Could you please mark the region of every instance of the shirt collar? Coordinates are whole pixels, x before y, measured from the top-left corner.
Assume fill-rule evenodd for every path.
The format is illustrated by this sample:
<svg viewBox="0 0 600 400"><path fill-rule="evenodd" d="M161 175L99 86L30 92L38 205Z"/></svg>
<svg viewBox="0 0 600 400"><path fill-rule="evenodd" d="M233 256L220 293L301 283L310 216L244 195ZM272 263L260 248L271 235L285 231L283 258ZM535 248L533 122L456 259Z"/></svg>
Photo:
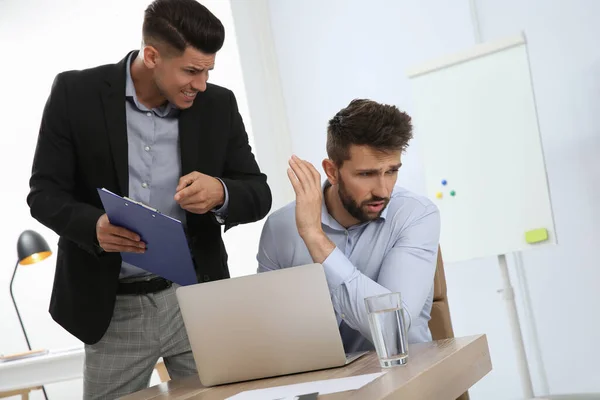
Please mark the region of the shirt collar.
<svg viewBox="0 0 600 400"><path fill-rule="evenodd" d="M137 97L133 81L131 74L131 65L133 61L133 55L137 53L133 52L128 56L126 66L126 83L125 92L126 98L132 100L136 107L140 110L145 112L150 111L147 107L140 103ZM178 110L172 105L169 101L165 106L151 109L160 117L166 117L170 115L172 111Z"/></svg>
<svg viewBox="0 0 600 400"><path fill-rule="evenodd" d="M131 74L131 69L132 57L134 53L131 53L128 57L126 64L127 65L126 70L126 86L125 91L126 97L128 97L133 98L136 102L137 104L137 97L135 91Z"/></svg>
<svg viewBox="0 0 600 400"><path fill-rule="evenodd" d="M322 185L323 197L321 213L321 220L323 224L331 228L339 230L346 230L338 221L334 219L332 215L328 211L325 200L325 190L332 185L327 179ZM389 202L377 220L381 220L385 221L386 219L389 207ZM353 225L356 227L366 225L375 221L370 221L361 224Z"/></svg>

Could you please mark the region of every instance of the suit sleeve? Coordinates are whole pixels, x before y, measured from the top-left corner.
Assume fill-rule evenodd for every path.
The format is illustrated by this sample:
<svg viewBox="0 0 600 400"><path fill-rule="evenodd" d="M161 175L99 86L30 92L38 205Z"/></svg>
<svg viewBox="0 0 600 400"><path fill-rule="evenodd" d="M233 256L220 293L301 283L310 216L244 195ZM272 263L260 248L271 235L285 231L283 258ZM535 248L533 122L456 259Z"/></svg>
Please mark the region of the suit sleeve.
<svg viewBox="0 0 600 400"><path fill-rule="evenodd" d="M270 209L272 201L271 192L267 182L267 177L260 170L248 141L248 137L240 114L234 94L230 91L231 127L231 132L227 150L225 167L222 180L228 191L228 200L227 215L225 221L225 230L238 224L258 221L266 216Z"/></svg>
<svg viewBox="0 0 600 400"><path fill-rule="evenodd" d="M34 218L61 236L77 244L85 250L93 254L98 254L96 231L96 222L104 211L89 204L77 201L75 177L76 172L77 156L68 118L68 104L64 75L60 74L54 80L51 91L43 112L33 163L30 181L30 190L27 200L31 214Z"/></svg>

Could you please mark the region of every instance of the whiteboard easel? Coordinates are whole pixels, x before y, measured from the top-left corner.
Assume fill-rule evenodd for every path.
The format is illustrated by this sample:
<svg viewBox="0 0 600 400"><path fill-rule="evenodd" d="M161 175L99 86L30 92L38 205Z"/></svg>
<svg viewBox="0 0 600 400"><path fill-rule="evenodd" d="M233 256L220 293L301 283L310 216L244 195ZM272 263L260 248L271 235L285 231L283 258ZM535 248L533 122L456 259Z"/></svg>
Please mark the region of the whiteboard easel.
<svg viewBox="0 0 600 400"><path fill-rule="evenodd" d="M408 75L412 82L415 103L414 118L415 133L422 141L427 193L440 209L442 224L440 243L447 263L492 256L497 257L503 284L501 292L505 301L517 357L524 398L532 398L534 394L512 286L507 266L506 255L520 252L545 244L556 244L556 236L530 72L526 41L523 34L480 44L464 52L432 61L410 71Z"/></svg>

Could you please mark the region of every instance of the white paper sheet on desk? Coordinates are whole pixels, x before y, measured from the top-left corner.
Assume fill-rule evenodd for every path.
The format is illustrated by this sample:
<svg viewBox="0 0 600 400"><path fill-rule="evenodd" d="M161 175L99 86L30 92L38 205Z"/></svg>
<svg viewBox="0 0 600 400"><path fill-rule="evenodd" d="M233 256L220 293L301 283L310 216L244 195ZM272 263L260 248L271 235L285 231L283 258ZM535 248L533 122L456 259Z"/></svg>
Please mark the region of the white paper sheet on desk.
<svg viewBox="0 0 600 400"><path fill-rule="evenodd" d="M237 394L225 400L267 400L284 399L288 398L292 399L296 396L304 394L317 392L321 395L358 389L373 381L383 375L385 372L376 373L336 379L323 380L298 384L246 391Z"/></svg>

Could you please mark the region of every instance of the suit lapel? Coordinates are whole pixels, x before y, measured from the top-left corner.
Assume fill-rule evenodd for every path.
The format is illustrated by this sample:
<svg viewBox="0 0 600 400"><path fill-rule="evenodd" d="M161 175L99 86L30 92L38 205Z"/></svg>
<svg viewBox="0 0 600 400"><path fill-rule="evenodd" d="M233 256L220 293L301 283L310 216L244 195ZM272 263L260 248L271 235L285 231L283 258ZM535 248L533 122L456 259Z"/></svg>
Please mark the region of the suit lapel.
<svg viewBox="0 0 600 400"><path fill-rule="evenodd" d="M214 148L211 142L216 139L212 132L212 123L213 119L211 116L213 112L211 102L207 101L207 93L198 93L193 105L189 108L181 111L179 118L179 132L181 157L182 175L186 175L193 171L197 171L210 175L215 166L214 161Z"/></svg>
<svg viewBox="0 0 600 400"><path fill-rule="evenodd" d="M127 126L125 102L125 72L127 57L117 64L106 79L106 84L102 91L102 97L106 126L113 160L121 195L128 195L129 176L128 167L128 153Z"/></svg>

